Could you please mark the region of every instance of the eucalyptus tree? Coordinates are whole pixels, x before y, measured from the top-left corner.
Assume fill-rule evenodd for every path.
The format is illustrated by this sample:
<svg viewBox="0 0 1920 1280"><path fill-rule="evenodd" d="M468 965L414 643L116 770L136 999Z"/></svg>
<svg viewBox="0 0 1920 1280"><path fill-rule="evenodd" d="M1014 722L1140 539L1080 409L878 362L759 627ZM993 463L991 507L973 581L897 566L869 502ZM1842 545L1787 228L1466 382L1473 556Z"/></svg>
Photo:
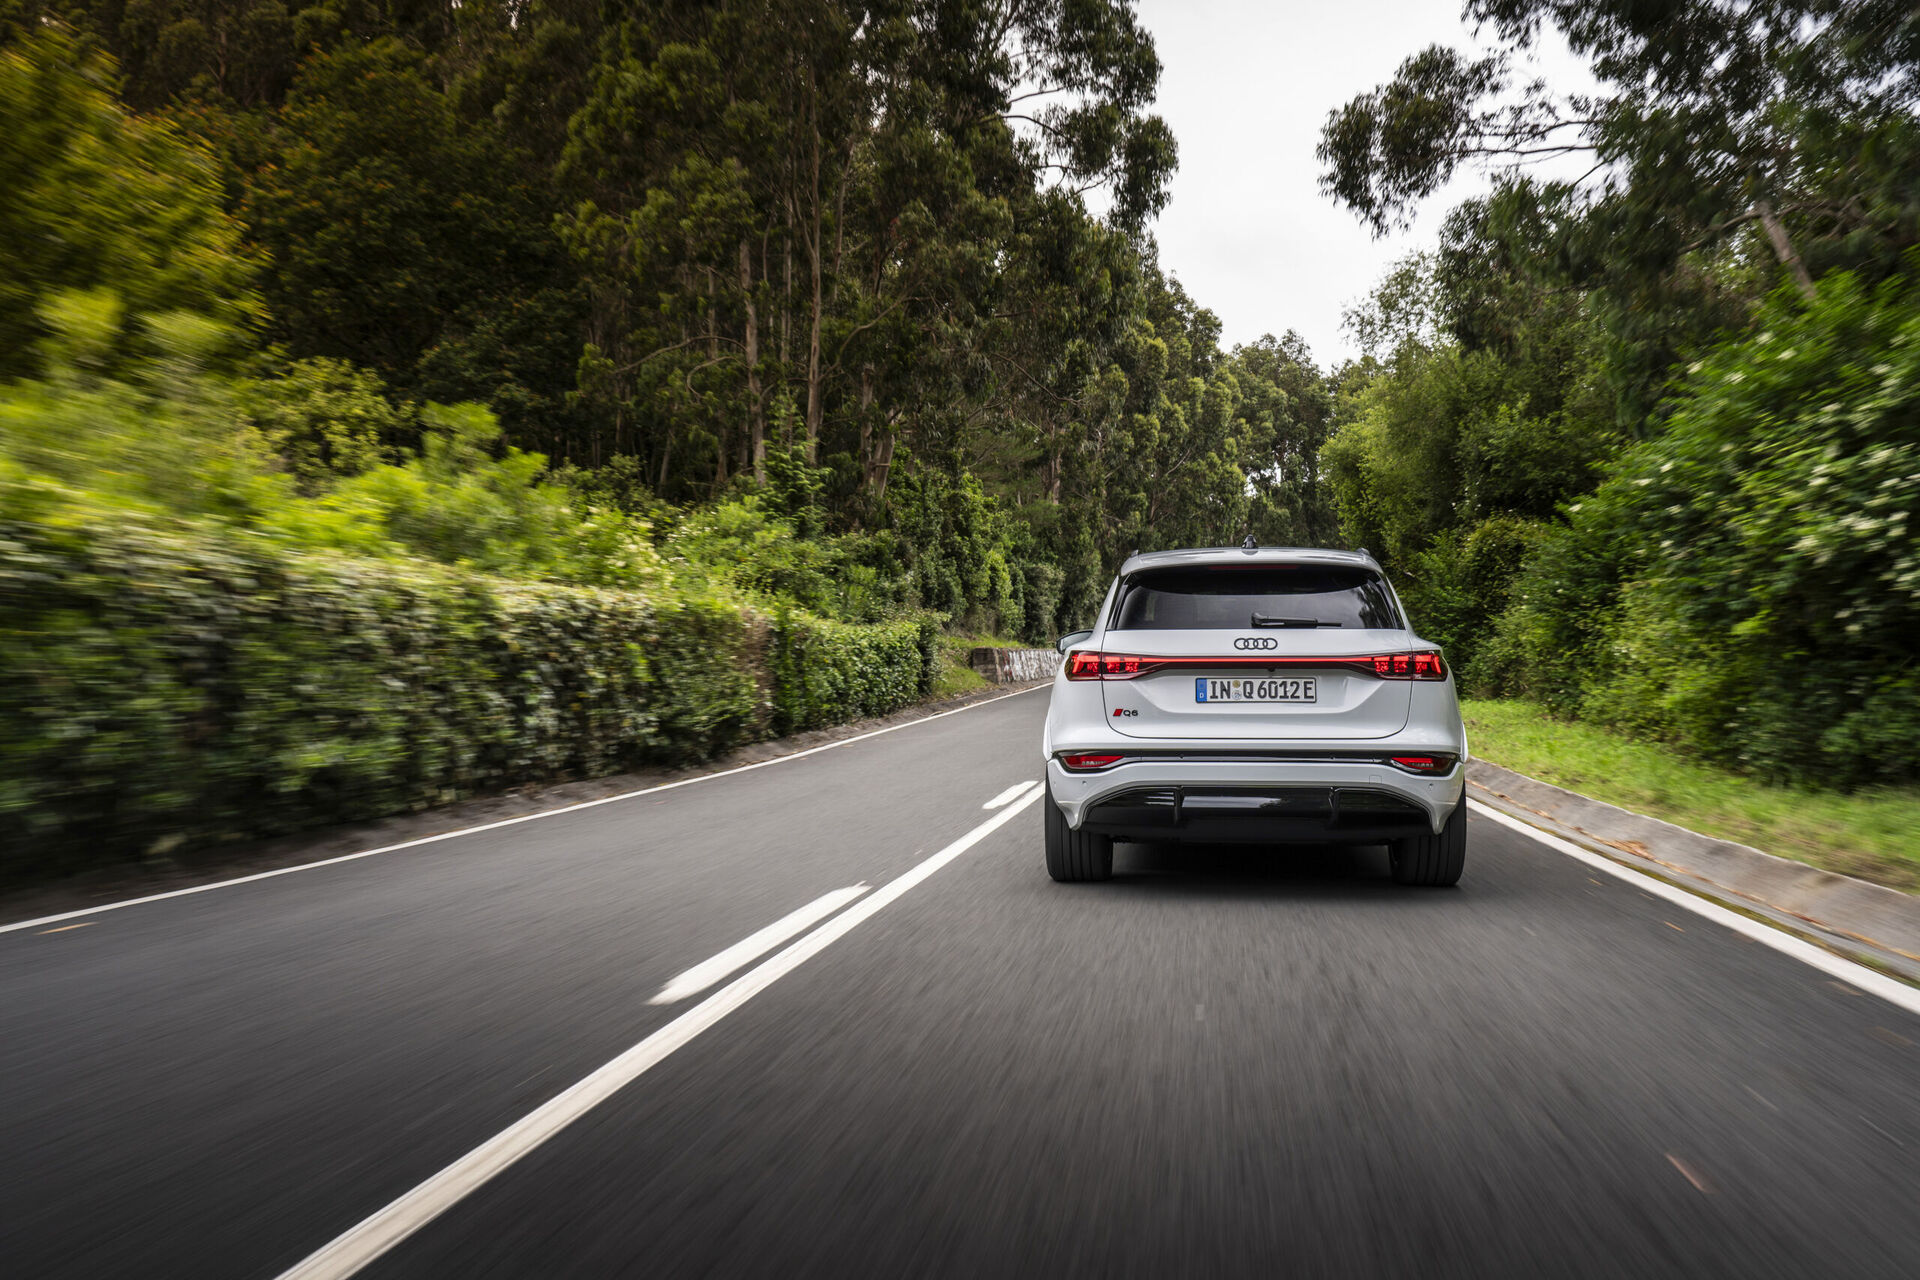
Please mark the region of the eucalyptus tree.
<svg viewBox="0 0 1920 1280"><path fill-rule="evenodd" d="M1492 38L1492 52L1476 57L1436 45L1406 60L1392 80L1332 111L1322 133L1323 190L1380 233L1402 222L1465 163L1493 167L1497 189L1462 242L1468 259L1494 241L1525 245L1531 266L1575 287L1603 287L1609 322L1627 352L1628 410L1640 410L1676 351L1674 332L1698 341L1730 318L1712 279L1763 253L1804 296L1822 272L1838 267L1894 272L1904 249L1920 241L1920 125L1920 14L1898 0L1468 0L1463 16ZM1550 25L1591 67L1598 92L1558 96L1543 82L1521 82L1514 68ZM1536 181L1529 167L1562 156L1591 162L1575 181Z"/></svg>
<svg viewBox="0 0 1920 1280"><path fill-rule="evenodd" d="M1278 340L1269 333L1251 344L1236 346L1228 356L1225 369L1234 379L1237 395L1235 415L1243 424L1244 465L1249 489L1248 531L1264 544L1326 545L1338 539L1338 519L1321 472L1320 453L1334 426L1334 397L1327 378L1321 373L1303 339L1291 330Z"/></svg>
<svg viewBox="0 0 1920 1280"><path fill-rule="evenodd" d="M582 197L562 223L596 299L582 379L649 448L664 482L674 433L690 422L704 423L695 446L723 480L729 458L762 471L770 403L783 388L792 394L808 463L842 455L869 496L883 492L896 440L922 430L963 431L993 397L990 300L1035 189L1108 190L1115 225L1136 226L1163 203L1174 150L1164 123L1146 113L1159 72L1151 43L1125 4L1044 2L975 7L934 0L725 0L638 6L607 30L585 102L573 121L559 176Z"/></svg>

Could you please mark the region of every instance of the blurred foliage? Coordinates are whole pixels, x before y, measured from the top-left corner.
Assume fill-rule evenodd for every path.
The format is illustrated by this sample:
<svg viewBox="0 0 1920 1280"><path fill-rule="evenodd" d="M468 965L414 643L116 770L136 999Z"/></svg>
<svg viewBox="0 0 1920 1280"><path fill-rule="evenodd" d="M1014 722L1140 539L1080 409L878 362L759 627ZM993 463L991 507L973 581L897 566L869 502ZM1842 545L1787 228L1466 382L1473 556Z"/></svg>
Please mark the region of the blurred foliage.
<svg viewBox="0 0 1920 1280"><path fill-rule="evenodd" d="M114 326L95 334L85 356L103 369L153 351L135 318L188 312L220 326L227 354L239 350L246 325L258 318L256 257L243 245L241 224L223 208L216 157L167 120L134 116L115 99L113 63L61 28L26 29L0 48L0 169L6 193L0 204L0 381L38 374L49 302L59 295L106 289L120 300Z"/></svg>
<svg viewBox="0 0 1920 1280"><path fill-rule="evenodd" d="M169 522L95 507L27 521L0 513L0 662L13 677L0 683L0 878L10 879L193 844L253 837L435 805L487 788L703 758L744 741L894 710L932 691L938 623L924 616L870 626L846 625L785 608L776 618L728 596L665 585L645 591L520 582L403 559L380 560L309 551L226 524Z"/></svg>
<svg viewBox="0 0 1920 1280"><path fill-rule="evenodd" d="M0 666L32 678L0 681L0 848L10 851L0 874L10 878L171 847L262 835L439 804L485 787L700 757L767 732L765 621L734 603L712 598L505 582L465 571L308 552L227 527L162 526L121 512L113 522L0 520Z"/></svg>
<svg viewBox="0 0 1920 1280"><path fill-rule="evenodd" d="M1920 564L1908 525L1920 491L1920 307L1915 304L1920 262L1876 285L1848 272L1828 272L1811 302L1793 289L1756 304L1750 327L1699 351L1637 443L1616 434L1598 387L1608 348L1593 325L1579 342L1539 344L1540 326L1519 325L1502 349L1448 338L1410 318L1389 358L1349 371L1324 465L1346 529L1391 565L1416 627L1447 648L1464 688L1533 696L1557 711L1611 723L1773 779L1850 786L1920 777L1914 635L1920 635ZM1459 299L1444 280L1435 293L1441 314ZM1542 350L1572 355L1535 363Z"/></svg>
<svg viewBox="0 0 1920 1280"><path fill-rule="evenodd" d="M932 694L938 663L939 624L929 616L872 626L854 626L785 609L775 619L773 631L773 721L775 732L788 733L840 723L850 719L881 714Z"/></svg>

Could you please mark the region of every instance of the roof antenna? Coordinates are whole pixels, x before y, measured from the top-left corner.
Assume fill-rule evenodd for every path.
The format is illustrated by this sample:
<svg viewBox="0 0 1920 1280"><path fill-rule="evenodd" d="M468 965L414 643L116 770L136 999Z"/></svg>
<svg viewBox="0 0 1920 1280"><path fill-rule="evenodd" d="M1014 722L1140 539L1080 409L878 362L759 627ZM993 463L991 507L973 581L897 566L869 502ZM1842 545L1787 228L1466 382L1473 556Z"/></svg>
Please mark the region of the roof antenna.
<svg viewBox="0 0 1920 1280"><path fill-rule="evenodd" d="M1244 552L1251 554L1258 551L1258 545L1253 535L1249 534L1245 538L1242 543L1240 549Z"/></svg>

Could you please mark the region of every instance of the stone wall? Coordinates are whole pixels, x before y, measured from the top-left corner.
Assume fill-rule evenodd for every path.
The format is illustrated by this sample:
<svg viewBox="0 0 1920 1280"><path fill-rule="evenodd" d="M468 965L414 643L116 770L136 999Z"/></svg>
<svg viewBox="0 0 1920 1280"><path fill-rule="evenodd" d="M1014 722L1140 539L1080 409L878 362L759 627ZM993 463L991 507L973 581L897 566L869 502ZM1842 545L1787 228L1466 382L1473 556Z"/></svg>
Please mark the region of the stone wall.
<svg viewBox="0 0 1920 1280"><path fill-rule="evenodd" d="M1057 671L1062 655L1052 649L1014 649L981 647L971 650L968 664L986 679L996 683L1020 683L1051 678Z"/></svg>

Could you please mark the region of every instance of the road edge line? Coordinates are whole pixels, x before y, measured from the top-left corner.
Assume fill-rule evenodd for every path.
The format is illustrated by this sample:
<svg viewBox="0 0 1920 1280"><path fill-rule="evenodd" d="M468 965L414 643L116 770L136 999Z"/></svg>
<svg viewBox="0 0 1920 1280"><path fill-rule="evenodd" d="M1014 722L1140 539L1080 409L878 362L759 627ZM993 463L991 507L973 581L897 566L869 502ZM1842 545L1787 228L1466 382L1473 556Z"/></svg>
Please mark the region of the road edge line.
<svg viewBox="0 0 1920 1280"><path fill-rule="evenodd" d="M260 881L390 853L619 802L783 763L1027 694L1050 685L1035 685L811 748L715 772L702 774L624 793L417 838L380 847L276 869L0 925L0 934L96 915L100 913Z"/></svg>
<svg viewBox="0 0 1920 1280"><path fill-rule="evenodd" d="M1744 915L1641 870L1597 854L1469 797L1469 808L1528 837L1554 851L1633 884L1636 888L1669 902L1878 997L1920 1017L1920 990L1851 960L1843 958L1783 930Z"/></svg>
<svg viewBox="0 0 1920 1280"><path fill-rule="evenodd" d="M1012 804L765 961L371 1215L279 1275L278 1280L344 1280L364 1269L692 1040L986 838L1028 808L1041 794L1035 792Z"/></svg>

